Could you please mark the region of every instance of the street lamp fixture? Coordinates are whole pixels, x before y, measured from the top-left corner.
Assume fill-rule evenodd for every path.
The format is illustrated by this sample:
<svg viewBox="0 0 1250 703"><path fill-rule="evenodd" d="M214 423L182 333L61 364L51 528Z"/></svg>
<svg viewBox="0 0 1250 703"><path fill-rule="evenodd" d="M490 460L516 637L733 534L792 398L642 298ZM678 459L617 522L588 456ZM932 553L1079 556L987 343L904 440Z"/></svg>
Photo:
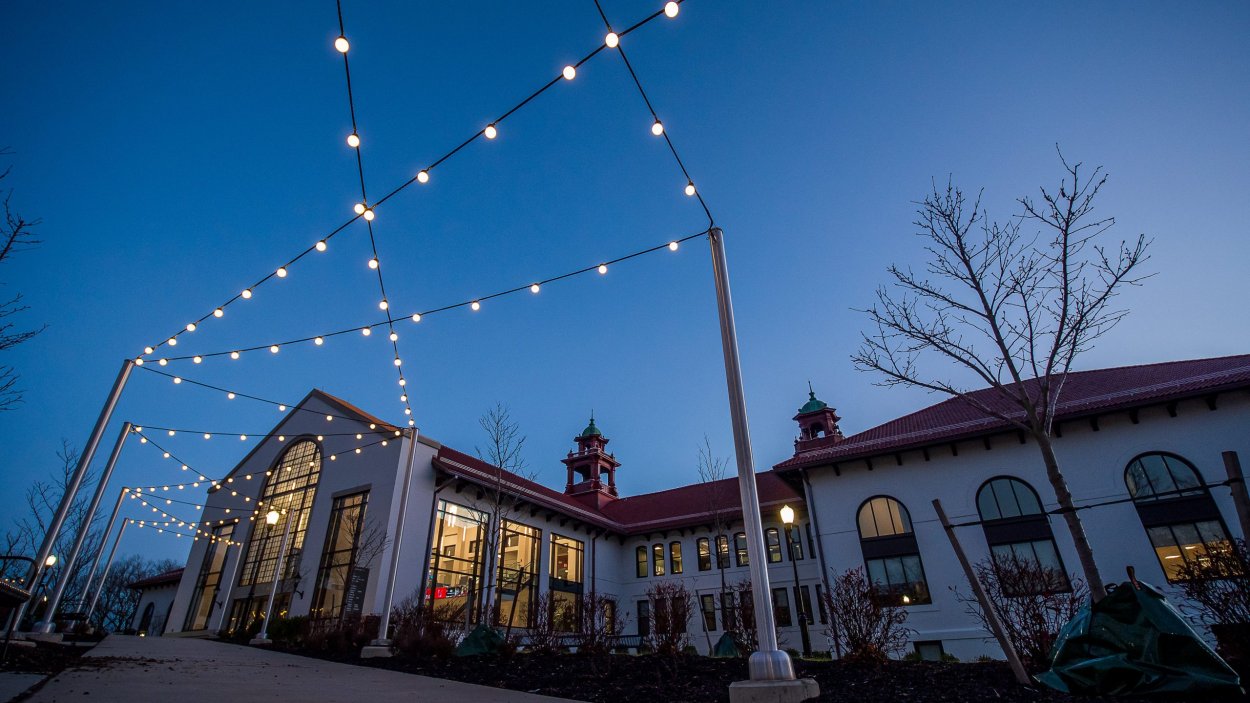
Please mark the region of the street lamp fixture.
<svg viewBox="0 0 1250 703"><path fill-rule="evenodd" d="M795 556L793 531L795 516L794 509L784 504L780 511L780 516L784 525L789 559L792 565L795 585L795 594L796 610L800 628L802 644L802 652L804 657L811 656L811 648L807 617L804 607Z"/></svg>
<svg viewBox="0 0 1250 703"><path fill-rule="evenodd" d="M268 625L270 624L275 598L285 565L285 559L288 541L293 520L292 516L288 515L284 528L275 571L267 603L265 615L261 630L256 637L248 642L252 645L269 645L273 642L268 636ZM266 524L271 527L277 524L283 515L278 510L270 510L265 517Z"/></svg>

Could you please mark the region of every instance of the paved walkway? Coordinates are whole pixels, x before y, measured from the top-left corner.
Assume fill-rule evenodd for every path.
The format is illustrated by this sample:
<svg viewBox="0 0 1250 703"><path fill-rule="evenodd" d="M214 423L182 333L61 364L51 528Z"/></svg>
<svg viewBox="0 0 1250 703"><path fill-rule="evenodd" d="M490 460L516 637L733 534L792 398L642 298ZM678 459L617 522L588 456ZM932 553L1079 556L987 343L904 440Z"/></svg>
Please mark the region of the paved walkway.
<svg viewBox="0 0 1250 703"><path fill-rule="evenodd" d="M82 664L59 675L29 699L31 703L113 703L235 703L240 701L322 703L492 703L515 701L519 703L569 703L565 700L378 669L331 662L198 639L110 636L84 656Z"/></svg>

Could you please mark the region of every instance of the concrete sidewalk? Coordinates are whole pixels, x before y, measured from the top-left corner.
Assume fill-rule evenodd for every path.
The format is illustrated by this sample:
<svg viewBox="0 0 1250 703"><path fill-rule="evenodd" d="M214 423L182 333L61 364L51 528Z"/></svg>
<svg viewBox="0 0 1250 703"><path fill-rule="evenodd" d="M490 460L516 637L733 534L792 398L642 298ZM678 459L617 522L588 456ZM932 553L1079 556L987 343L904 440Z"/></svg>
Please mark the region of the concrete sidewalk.
<svg viewBox="0 0 1250 703"><path fill-rule="evenodd" d="M337 663L204 640L166 637L132 637L111 635L85 655L81 664L60 674L29 699L33 703L69 702L214 703L249 701L276 703L287 701L337 703L493 703L509 701L524 703L568 703L559 699L372 668Z"/></svg>

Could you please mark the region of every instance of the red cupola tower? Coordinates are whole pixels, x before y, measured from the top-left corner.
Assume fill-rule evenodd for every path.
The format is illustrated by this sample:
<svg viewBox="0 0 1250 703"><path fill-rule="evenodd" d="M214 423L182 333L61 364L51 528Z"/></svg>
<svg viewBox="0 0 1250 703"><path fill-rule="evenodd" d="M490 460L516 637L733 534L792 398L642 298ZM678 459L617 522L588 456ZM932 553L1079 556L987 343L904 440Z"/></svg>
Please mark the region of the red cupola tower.
<svg viewBox="0 0 1250 703"><path fill-rule="evenodd" d="M597 509L618 498L615 483L615 470L620 465L613 456L605 451L608 440L596 426L592 414L589 424L575 440L578 448L576 452L569 452L568 456L562 460L566 465L568 473L565 494L576 497L591 506ZM606 473L606 484L603 478Z"/></svg>
<svg viewBox="0 0 1250 703"><path fill-rule="evenodd" d="M795 441L796 451L835 444L844 438L838 426L839 417L835 410L822 401L817 399L809 381L809 399L799 410L793 419L799 423L800 435Z"/></svg>

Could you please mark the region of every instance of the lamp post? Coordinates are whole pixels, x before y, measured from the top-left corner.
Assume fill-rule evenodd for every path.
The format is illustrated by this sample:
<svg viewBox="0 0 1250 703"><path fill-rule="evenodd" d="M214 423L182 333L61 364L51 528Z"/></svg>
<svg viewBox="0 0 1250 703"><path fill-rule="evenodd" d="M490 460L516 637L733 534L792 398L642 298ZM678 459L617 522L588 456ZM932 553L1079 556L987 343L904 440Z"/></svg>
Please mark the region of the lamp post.
<svg viewBox="0 0 1250 703"><path fill-rule="evenodd" d="M256 637L249 641L249 645L267 645L272 643L268 636L268 627L270 623L274 601L285 564L285 557L290 530L293 520L289 514L284 529L271 591L268 598L265 616L260 633ZM276 510L270 510L266 515L266 524L270 526L276 525L282 515Z"/></svg>
<svg viewBox="0 0 1250 703"><path fill-rule="evenodd" d="M789 557L793 570L795 586L795 600L801 635L803 656L810 656L811 648L807 617L802 597L797 567L797 563L794 558L793 526L795 515L794 509L784 504L780 511L781 518L784 526Z"/></svg>

